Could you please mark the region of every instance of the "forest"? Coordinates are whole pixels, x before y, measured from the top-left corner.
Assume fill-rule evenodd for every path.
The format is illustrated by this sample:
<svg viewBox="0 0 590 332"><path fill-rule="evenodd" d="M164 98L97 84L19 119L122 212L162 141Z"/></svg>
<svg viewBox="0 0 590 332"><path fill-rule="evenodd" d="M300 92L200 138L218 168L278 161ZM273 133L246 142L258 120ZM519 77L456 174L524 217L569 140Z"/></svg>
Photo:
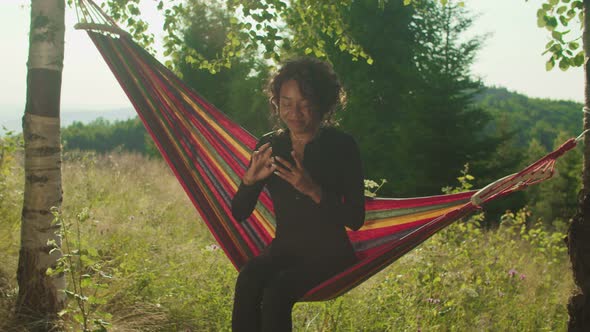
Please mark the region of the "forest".
<svg viewBox="0 0 590 332"><path fill-rule="evenodd" d="M498 87L487 87L470 72L474 60L486 36L465 37L476 20L466 7L450 3L443 7L436 1L420 1L418 5L406 6L400 1L386 1L381 8L372 1L355 1L339 10L353 37L371 57L371 61L341 51L334 35L321 30L314 35L324 44L323 52L285 43L276 60L254 47L235 57L231 65L213 73L210 68L195 69L191 48L209 59L221 53L234 17L216 1L187 0L186 16L179 23L183 30L182 45L167 64L194 90L257 137L277 127L270 117L266 85L279 60L306 55L328 59L338 74L347 92L347 105L337 112L338 127L354 136L360 148L366 178L382 184L375 194L367 187L368 194L386 197L427 196L483 187L491 181L521 169L581 132L581 103L532 98ZM74 331L229 331L233 284L237 273L217 245L162 158L139 118L111 122L100 118L87 124L78 122L61 129L63 153L64 204L61 212L53 211L55 220L61 224L65 257L60 263L68 278L69 305L62 313L63 329ZM457 222L346 295L327 302L297 304L294 314L295 331L342 331L457 330L513 331L564 330L567 323L567 300L574 288L572 278L563 274L570 268L564 239L567 225L576 211L581 184L582 152L577 148L558 160L555 178L485 207L485 211ZM16 295L14 275L18 257L18 237L24 173L23 136L7 133L0 138L0 242L6 255L0 260L0 314L10 318ZM0 330L21 330L11 319L0 320ZM299 20L284 22L295 33Z"/></svg>

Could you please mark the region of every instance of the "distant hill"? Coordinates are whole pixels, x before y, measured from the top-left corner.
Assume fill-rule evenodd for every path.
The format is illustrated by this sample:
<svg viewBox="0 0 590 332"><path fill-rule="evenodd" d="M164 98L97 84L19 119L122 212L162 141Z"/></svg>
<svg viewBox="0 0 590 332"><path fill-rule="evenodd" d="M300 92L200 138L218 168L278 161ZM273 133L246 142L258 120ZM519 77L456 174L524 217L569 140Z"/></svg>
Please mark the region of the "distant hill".
<svg viewBox="0 0 590 332"><path fill-rule="evenodd" d="M476 99L476 104L490 112L495 120L492 130L499 129L508 132L514 132L517 144L521 147L527 146L530 139L535 138L547 149L551 149L554 141L560 132L565 132L571 136L578 136L582 131L583 105L577 102L536 98L531 98L516 92L512 92L504 88L494 88L486 88Z"/></svg>
<svg viewBox="0 0 590 332"><path fill-rule="evenodd" d="M102 118L111 122L124 120L135 117L138 114L130 107L118 108L102 110L92 109L63 109L61 113L61 121L62 127L66 127L75 122L89 123L99 118ZM6 127L9 130L16 132L22 132L22 117L24 110L24 104L22 107L8 106L0 106L0 135L3 131L1 130L2 126Z"/></svg>

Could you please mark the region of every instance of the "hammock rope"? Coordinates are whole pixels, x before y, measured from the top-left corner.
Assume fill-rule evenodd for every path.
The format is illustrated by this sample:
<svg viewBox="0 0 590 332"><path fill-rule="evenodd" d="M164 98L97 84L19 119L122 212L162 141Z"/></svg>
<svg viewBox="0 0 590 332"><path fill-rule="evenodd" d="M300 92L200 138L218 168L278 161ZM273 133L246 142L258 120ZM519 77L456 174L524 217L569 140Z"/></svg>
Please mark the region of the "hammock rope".
<svg viewBox="0 0 590 332"><path fill-rule="evenodd" d="M581 133L577 138L575 138L576 143L577 143L582 140L587 133L590 132L590 129L587 129ZM589 113L590 115L590 112Z"/></svg>
<svg viewBox="0 0 590 332"><path fill-rule="evenodd" d="M82 21L75 27L85 29L127 95L156 145L218 243L238 270L251 258L259 254L270 242L274 236L275 223L272 202L267 191L263 191L255 210L250 218L242 224L232 218L230 204L248 164L250 153L256 145L256 138L206 101L131 39L129 33L123 32L92 0L78 0ZM493 183L480 190L454 194L402 199L384 198L366 198L366 218L364 226L358 231L347 231L359 260L356 264L309 291L301 301L316 301L334 298L355 287L451 223L479 209L481 205L547 179L553 175L556 159L576 145L575 139L570 139L556 150L523 170Z"/></svg>

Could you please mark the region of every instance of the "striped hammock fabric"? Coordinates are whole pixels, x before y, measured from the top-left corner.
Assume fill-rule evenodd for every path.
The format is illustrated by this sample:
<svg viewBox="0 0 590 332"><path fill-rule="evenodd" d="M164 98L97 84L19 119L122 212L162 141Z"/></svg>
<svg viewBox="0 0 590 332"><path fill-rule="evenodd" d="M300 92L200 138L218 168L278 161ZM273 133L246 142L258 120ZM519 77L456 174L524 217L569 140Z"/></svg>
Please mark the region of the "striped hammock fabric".
<svg viewBox="0 0 590 332"><path fill-rule="evenodd" d="M250 154L258 140L189 88L169 70L124 34L116 35L111 32L121 33L107 16L111 33L104 33L107 29L82 23L78 28L85 28L129 98L152 138L211 232L235 267L239 269L251 258L259 254L270 242L274 235L275 223L271 199L266 191L262 193L255 211L247 221L240 223L231 216L230 204L248 164ZM559 148L520 172L500 180L478 192L472 191L456 194L404 199L366 198L366 222L360 230L347 232L359 258L358 263L309 291L301 301L314 301L331 299L355 287L454 221L478 209L479 205L551 177L555 159L577 144L573 138Z"/></svg>

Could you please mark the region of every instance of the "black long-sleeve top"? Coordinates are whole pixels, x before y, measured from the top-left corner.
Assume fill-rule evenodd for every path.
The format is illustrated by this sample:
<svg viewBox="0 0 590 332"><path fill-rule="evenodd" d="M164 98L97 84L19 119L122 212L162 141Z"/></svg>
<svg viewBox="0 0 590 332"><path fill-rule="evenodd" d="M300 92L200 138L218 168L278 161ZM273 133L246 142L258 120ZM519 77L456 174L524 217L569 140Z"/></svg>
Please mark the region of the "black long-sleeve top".
<svg viewBox="0 0 590 332"><path fill-rule="evenodd" d="M321 187L322 197L319 205L310 198L298 191L290 184L274 174L263 181L247 186L242 183L232 201L232 215L241 222L251 215L263 187L267 185L274 205L276 220L276 235L271 245L270 253L290 256L310 258L316 257L333 258L353 257L353 250L345 230L345 226L357 231L363 224L365 215L363 174L359 151L355 141L351 136L336 129L327 127L321 129L314 139L306 145L302 164L315 183ZM291 155L292 147L289 131L278 131L264 135L258 143L257 148L270 141L274 156L279 156L295 164Z"/></svg>

